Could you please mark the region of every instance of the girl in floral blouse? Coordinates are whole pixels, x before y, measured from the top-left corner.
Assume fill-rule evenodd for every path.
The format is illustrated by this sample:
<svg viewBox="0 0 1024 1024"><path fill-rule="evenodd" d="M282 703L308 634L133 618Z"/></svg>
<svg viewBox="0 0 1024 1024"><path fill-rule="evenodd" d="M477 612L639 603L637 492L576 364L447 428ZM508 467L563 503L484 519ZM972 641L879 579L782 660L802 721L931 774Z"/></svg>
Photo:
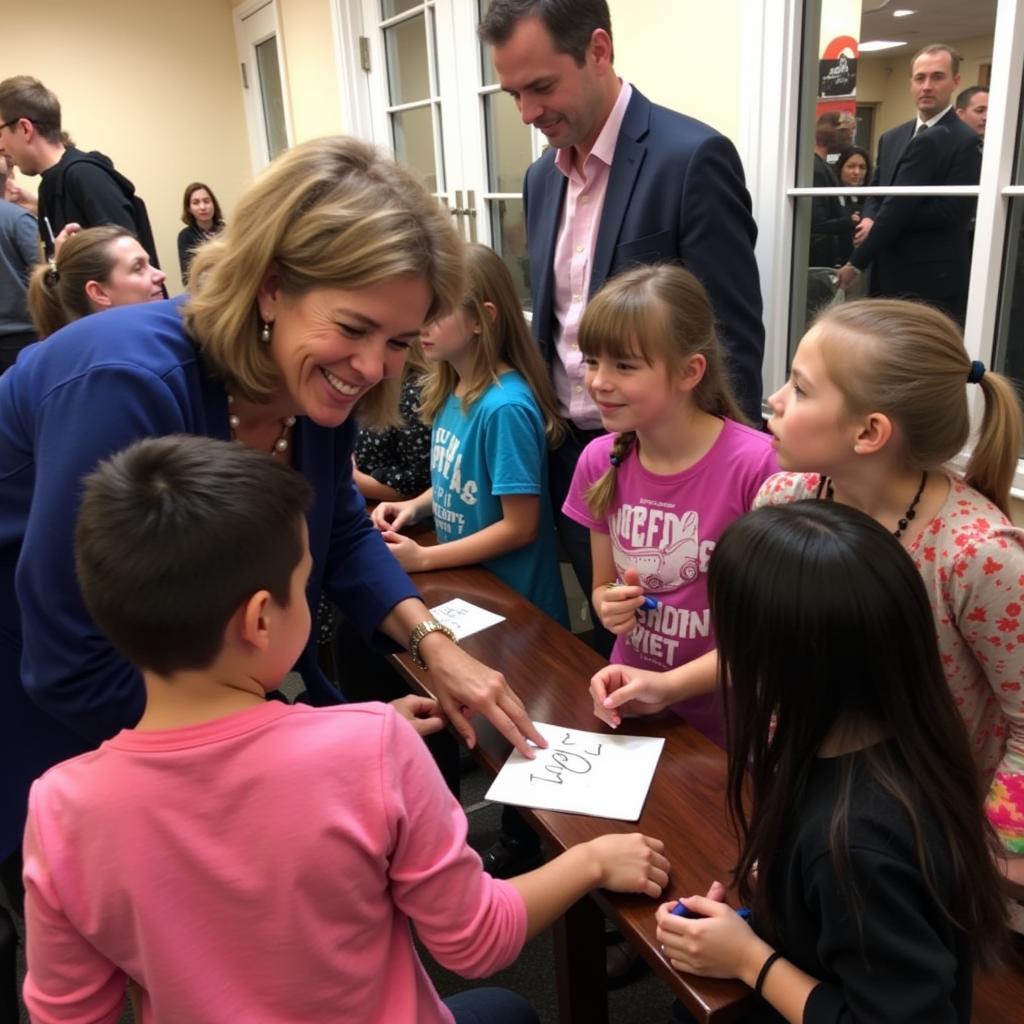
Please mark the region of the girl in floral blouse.
<svg viewBox="0 0 1024 1024"><path fill-rule="evenodd" d="M1009 521L1009 491L1021 442L1023 416L1011 383L967 356L957 326L942 313L923 305L897 300L865 300L829 309L799 343L788 382L768 400L774 413L768 423L783 472L765 482L755 504L776 504L808 497L831 499L862 509L892 531L910 553L925 582L935 618L942 664L988 788L986 810L1008 853L1007 874L1024 882L1024 532ZM946 466L966 445L970 430L966 383L980 386L985 405L980 431L961 480Z"/></svg>

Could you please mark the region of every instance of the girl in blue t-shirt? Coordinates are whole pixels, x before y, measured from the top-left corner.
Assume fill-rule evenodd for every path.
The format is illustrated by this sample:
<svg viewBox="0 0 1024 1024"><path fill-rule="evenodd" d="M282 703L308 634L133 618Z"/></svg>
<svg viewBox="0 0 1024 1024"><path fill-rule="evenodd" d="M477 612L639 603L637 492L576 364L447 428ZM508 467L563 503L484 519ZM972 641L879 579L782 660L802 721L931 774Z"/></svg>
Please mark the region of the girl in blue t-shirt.
<svg viewBox="0 0 1024 1024"><path fill-rule="evenodd" d="M569 621L560 576L547 476L547 445L560 441L563 429L543 361L525 323L510 273L500 258L487 246L472 244L467 253L467 292L460 308L422 329L422 350L431 367L422 391L421 418L431 425L431 487L408 501L380 502L372 516L402 567L409 573L481 563L563 625ZM399 531L432 513L439 545L426 548Z"/></svg>

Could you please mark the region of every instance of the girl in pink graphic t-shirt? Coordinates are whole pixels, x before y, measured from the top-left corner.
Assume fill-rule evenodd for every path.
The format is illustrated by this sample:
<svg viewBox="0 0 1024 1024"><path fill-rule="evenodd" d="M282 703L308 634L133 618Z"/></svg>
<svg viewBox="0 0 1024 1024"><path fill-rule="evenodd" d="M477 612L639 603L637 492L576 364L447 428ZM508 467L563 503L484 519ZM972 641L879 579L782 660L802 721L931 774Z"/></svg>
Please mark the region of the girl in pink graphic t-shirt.
<svg viewBox="0 0 1024 1024"><path fill-rule="evenodd" d="M673 264L639 267L610 281L587 306L578 337L587 368L586 383L609 433L591 442L580 457L563 510L566 515L590 529L593 561L593 605L603 625L617 636L607 675L609 686L683 665L713 649L706 589L708 561L722 530L748 510L762 482L777 469L768 436L746 425L729 388L708 296L693 274ZM725 739L716 695L706 694L674 705L674 709L720 745Z"/></svg>

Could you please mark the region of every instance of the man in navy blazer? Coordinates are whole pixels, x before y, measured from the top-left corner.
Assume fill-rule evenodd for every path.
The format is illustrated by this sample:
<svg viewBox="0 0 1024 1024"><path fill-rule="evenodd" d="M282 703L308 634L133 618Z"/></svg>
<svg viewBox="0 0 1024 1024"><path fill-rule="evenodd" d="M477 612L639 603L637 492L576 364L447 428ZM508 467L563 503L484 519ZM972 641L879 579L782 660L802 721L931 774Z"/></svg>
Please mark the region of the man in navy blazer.
<svg viewBox="0 0 1024 1024"><path fill-rule="evenodd" d="M533 308L532 329L549 364L571 437L551 459L551 490L561 536L585 593L591 590L588 532L559 513L580 450L600 431L600 419L584 385L584 371L574 336L585 303L609 278L635 265L671 261L683 264L704 284L714 307L734 389L743 409L754 422L760 422L764 336L759 276L754 254L756 231L739 157L730 141L705 124L651 102L614 74L610 18L606 0L493 0L481 24L480 35L491 47L499 83L516 100L523 122L536 126L552 147L527 170L523 191Z"/></svg>
<svg viewBox="0 0 1024 1024"><path fill-rule="evenodd" d="M609 278L635 265L670 261L683 263L705 285L715 309L733 388L744 412L757 423L761 416L764 334L759 274L754 255L756 232L740 159L732 143L706 124L653 103L634 89L622 123L600 223L589 288L592 297ZM533 330L549 360L552 356L555 325L552 305L554 248L568 179L555 167L554 145L528 169L523 187L533 302Z"/></svg>
<svg viewBox="0 0 1024 1024"><path fill-rule="evenodd" d="M839 271L839 283L844 288L867 267L872 267L871 292L875 296L917 298L939 307L963 324L966 309L971 249L971 226L976 200L968 197L869 197L855 237L855 248L848 263ZM949 45L933 44L920 51L912 61L911 86L919 116L886 132L880 138L872 186L977 185L980 179L981 147L978 134L958 117L951 101L959 83L959 55Z"/></svg>

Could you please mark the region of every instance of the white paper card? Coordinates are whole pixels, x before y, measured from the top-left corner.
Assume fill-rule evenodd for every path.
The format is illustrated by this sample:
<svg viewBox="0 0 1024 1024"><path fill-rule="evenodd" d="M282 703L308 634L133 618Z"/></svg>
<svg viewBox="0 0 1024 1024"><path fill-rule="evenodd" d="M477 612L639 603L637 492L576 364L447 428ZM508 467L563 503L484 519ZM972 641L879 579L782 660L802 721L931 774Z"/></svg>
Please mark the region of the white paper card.
<svg viewBox="0 0 1024 1024"><path fill-rule="evenodd" d="M503 621L504 617L474 605L459 598L456 598L430 609L431 613L437 620L451 629L459 640Z"/></svg>
<svg viewBox="0 0 1024 1024"><path fill-rule="evenodd" d="M600 734L535 722L536 727L549 743L547 750L537 750L537 758L530 760L513 750L485 796L488 800L538 809L562 811L627 821L639 819L664 743L663 738L641 737L612 734Z"/></svg>

